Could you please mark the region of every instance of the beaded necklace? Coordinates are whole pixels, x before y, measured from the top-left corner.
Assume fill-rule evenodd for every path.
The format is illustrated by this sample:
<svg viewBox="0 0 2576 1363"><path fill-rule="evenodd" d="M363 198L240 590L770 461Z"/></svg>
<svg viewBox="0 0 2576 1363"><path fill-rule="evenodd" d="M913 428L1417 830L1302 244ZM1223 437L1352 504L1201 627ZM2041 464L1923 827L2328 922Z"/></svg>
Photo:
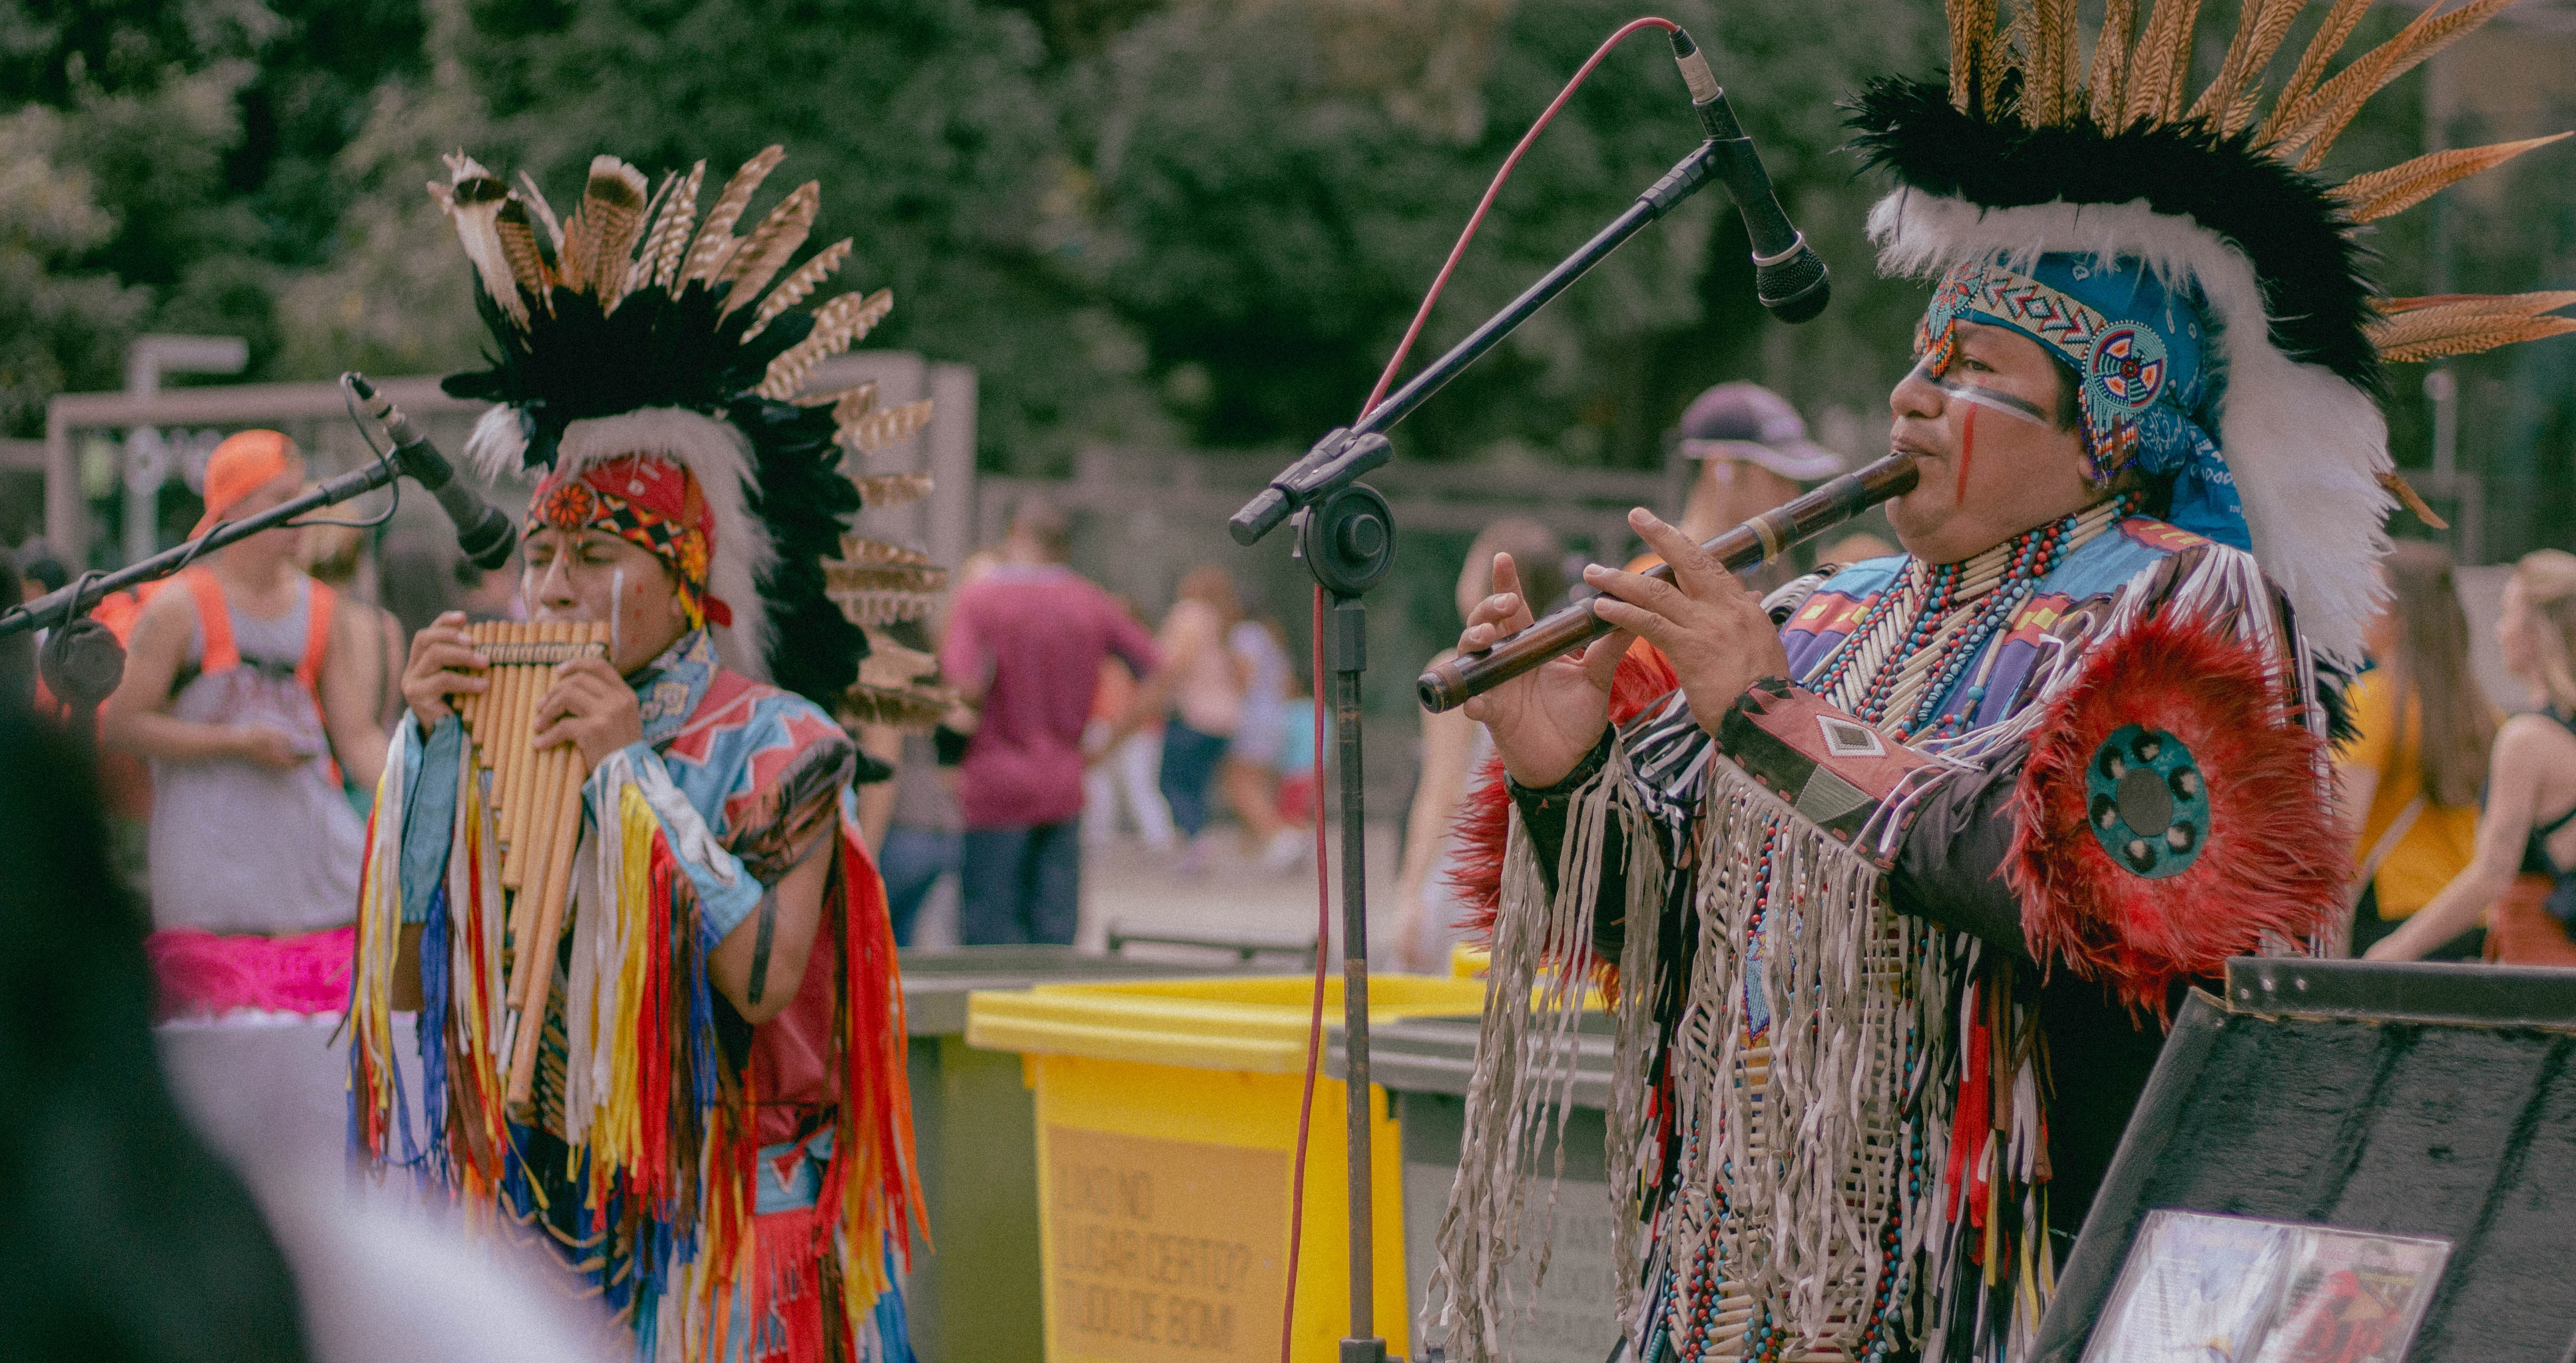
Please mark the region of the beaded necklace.
<svg viewBox="0 0 2576 1363"><path fill-rule="evenodd" d="M1903 578L1872 601L1851 633L1818 670L1809 688L1866 722L1888 722L1899 738L1948 736L1969 723L1983 699L1994 655L1985 646L2069 554L2130 513L2137 498L2125 492L2076 514L2033 529L1962 562L1939 565L1910 561ZM1984 661L1950 713L1940 714L1941 701L1981 657Z"/></svg>

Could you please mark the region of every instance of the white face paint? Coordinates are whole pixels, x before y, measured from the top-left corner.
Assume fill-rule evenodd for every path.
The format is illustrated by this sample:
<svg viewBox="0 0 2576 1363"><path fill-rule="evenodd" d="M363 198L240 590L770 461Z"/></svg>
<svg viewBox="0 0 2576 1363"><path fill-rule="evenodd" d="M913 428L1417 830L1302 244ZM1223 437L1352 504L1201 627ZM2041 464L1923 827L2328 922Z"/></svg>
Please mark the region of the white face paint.
<svg viewBox="0 0 2576 1363"><path fill-rule="evenodd" d="M2052 417L2033 404L2017 396L1978 385L1957 377L1933 375L1924 361L1918 361L1910 376L1940 389L1949 399L1968 403L2048 429L2055 429L2057 424Z"/></svg>

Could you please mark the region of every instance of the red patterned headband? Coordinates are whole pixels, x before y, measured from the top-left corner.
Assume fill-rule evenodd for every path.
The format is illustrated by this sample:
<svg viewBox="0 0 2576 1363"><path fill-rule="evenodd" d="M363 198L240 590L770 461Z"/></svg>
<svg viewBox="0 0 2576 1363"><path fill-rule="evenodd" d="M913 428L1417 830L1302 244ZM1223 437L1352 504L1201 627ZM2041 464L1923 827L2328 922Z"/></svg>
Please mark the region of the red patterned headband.
<svg viewBox="0 0 2576 1363"><path fill-rule="evenodd" d="M707 621L729 627L733 615L725 602L706 593L716 530L713 512L695 478L679 462L655 455L636 455L591 465L574 477L551 471L539 484L531 501L530 524L568 531L604 530L650 551L670 567L682 585L682 595L692 626Z"/></svg>

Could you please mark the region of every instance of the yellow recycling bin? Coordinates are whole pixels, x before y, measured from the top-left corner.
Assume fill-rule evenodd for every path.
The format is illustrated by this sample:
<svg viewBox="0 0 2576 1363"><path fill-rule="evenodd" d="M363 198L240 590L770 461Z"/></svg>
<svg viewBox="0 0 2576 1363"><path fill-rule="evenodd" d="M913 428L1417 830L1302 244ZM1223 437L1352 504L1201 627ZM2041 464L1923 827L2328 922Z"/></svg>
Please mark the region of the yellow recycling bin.
<svg viewBox="0 0 2576 1363"><path fill-rule="evenodd" d="M1310 977L1255 977L1047 986L969 996L968 1045L1019 1052L1035 1096L1047 1363L1267 1363L1278 1358L1286 1287L1291 1180L1312 984ZM1319 1074L1310 1131L1293 1343L1297 1359L1332 1359L1349 1323L1344 1083ZM1398 1137L1383 1089L1371 1089L1375 1321L1391 1352L1410 1355ZM1483 981L1382 975L1371 980L1371 1019L1479 1013ZM1341 1020L1341 985L1332 979L1325 1004L1328 1027Z"/></svg>

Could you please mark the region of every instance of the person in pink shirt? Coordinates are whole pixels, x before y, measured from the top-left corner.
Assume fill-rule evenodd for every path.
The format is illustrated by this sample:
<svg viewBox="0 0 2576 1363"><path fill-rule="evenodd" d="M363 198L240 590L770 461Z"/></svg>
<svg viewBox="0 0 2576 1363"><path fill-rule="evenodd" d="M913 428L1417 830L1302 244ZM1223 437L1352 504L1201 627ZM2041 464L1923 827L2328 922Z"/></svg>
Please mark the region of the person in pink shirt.
<svg viewBox="0 0 2576 1363"><path fill-rule="evenodd" d="M1131 702L1094 744L1104 753L1163 706L1166 684L1153 638L1112 597L1068 568L1069 523L1060 509L1032 499L1016 509L998 568L958 592L940 653L942 672L978 706L982 717L960 764L959 801L965 827L959 929L962 944L1072 943L1077 928L1086 729L1103 659L1115 654L1143 680Z"/></svg>

